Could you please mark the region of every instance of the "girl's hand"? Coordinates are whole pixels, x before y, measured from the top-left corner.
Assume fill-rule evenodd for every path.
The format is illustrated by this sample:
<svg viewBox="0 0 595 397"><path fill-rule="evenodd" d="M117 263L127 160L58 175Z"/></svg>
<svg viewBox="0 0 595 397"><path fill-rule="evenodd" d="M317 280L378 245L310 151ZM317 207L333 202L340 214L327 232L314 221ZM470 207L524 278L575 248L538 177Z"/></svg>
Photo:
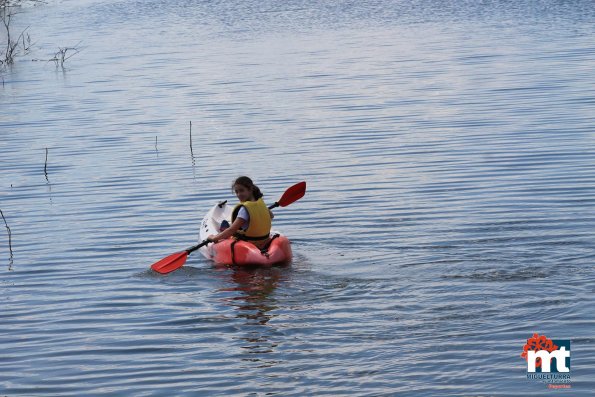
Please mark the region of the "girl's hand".
<svg viewBox="0 0 595 397"><path fill-rule="evenodd" d="M206 239L212 242L217 242L228 238L232 236L238 231L245 221L245 220L241 218L237 218L230 227L226 229L220 233L216 235L211 234Z"/></svg>

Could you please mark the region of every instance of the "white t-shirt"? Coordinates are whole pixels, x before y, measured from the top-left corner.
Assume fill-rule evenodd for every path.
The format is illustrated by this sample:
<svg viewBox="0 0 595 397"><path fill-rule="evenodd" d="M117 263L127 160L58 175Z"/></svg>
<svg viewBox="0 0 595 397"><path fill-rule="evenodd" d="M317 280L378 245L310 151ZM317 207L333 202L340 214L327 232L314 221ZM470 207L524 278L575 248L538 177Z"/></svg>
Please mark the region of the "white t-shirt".
<svg viewBox="0 0 595 397"><path fill-rule="evenodd" d="M243 226L239 229L246 230L247 230L249 226L250 218L249 214L245 207L242 206L238 212L237 218L241 218L245 220L244 226Z"/></svg>

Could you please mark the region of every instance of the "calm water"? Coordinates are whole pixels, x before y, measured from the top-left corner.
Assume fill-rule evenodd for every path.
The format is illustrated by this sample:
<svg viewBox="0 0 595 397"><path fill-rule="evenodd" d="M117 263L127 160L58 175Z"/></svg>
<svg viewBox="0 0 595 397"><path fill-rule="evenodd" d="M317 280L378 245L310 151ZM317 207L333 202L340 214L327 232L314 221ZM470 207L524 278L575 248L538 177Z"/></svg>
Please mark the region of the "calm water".
<svg viewBox="0 0 595 397"><path fill-rule="evenodd" d="M14 257L11 261L5 227L0 226L0 396L332 395L475 396L591 395L595 385L594 233L595 229L595 8L591 1L294 1L128 1L88 0L55 2L25 9L15 20L15 29L28 26L35 48L2 75L0 90L0 206L11 228ZM228 185L242 173L254 177L271 203L291 184L306 179L309 189L304 199L276 212L275 227L291 237L296 257L290 266L249 271L217 268L195 253L178 272L161 277L148 269L152 262L196 242L200 219L215 201L232 198ZM520 357L525 340L535 332L572 341L572 390L551 390L526 378L527 363ZM60 69L45 61L60 47L77 45L82 50ZM189 121L192 125L193 151L189 144ZM48 151L47 177L44 173L45 147Z"/></svg>

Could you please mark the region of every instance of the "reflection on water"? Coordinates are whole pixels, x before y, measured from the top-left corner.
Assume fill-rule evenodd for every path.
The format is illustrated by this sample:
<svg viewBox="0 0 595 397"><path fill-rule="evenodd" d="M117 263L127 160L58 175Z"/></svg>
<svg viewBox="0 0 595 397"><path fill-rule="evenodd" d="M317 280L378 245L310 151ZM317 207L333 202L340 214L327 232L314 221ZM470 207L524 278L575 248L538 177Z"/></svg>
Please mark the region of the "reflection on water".
<svg viewBox="0 0 595 397"><path fill-rule="evenodd" d="M251 325L257 324L266 325L272 316L268 313L275 309L271 295L277 287L280 282L283 282L283 268L275 266L266 268L242 268L224 269L231 272L229 276L231 282L235 286L220 289L220 291L239 291L240 295L225 299L229 304L238 309L238 317L246 319L246 324Z"/></svg>
<svg viewBox="0 0 595 397"><path fill-rule="evenodd" d="M290 265L261 268L241 268L237 267L231 268L225 266L217 267L223 273L225 278L231 286L219 289L220 292L237 292L237 295L221 299L236 310L236 317L244 321L236 339L245 342L241 344L242 353L249 355L240 359L260 368L272 367L280 362L271 358L269 353L274 353L278 344L277 340L280 336L274 325L270 326L269 321L275 317L274 310L279 309L277 300L273 296L274 290L287 281L287 274L290 270Z"/></svg>

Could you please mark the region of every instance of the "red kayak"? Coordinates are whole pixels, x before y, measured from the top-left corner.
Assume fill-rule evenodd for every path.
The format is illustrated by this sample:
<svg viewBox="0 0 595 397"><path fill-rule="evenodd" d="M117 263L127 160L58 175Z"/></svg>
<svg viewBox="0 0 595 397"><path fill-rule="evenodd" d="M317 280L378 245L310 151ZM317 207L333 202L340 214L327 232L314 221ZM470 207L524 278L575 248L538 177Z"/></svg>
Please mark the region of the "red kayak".
<svg viewBox="0 0 595 397"><path fill-rule="evenodd" d="M271 231L269 243L262 249L247 241L242 241L231 238L206 245L200 248L201 253L207 258L219 264L245 266L255 265L256 266L270 266L276 264L285 263L290 261L292 257L292 252L289 240L279 232ZM229 221L231 217L233 206L228 206L225 202L216 205L211 208L202 221L200 231L200 240L205 241L208 235L220 233L221 223L225 220Z"/></svg>
<svg viewBox="0 0 595 397"><path fill-rule="evenodd" d="M269 244L261 249L248 242L230 239L211 244L207 239L209 234L215 234L219 232L224 221L228 223L231 216L232 209L224 202L216 205L209 211L203 220L200 230L201 243L169 255L151 265L152 270L161 274L170 273L183 266L189 254L200 249L204 256L221 264L234 264L242 266L254 265L267 266L290 261L292 257L291 247L288 239L279 233L271 231ZM306 193L306 182L302 181L292 186L285 191L280 200L267 208L285 207L300 199Z"/></svg>

